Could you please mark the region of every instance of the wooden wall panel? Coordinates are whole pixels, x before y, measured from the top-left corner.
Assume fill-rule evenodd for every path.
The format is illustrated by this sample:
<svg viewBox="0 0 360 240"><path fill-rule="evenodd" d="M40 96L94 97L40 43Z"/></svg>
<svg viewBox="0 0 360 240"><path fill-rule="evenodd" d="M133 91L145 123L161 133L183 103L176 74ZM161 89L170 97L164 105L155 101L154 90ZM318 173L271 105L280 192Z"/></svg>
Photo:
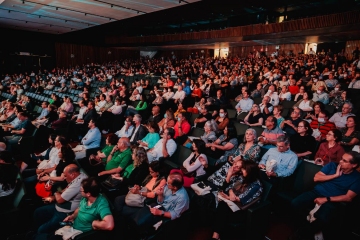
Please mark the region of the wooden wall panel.
<svg viewBox="0 0 360 240"><path fill-rule="evenodd" d="M348 41L346 42L345 51L346 55L348 60L352 60L352 52L357 48L355 47L359 47L360 49L360 40L355 40L353 41Z"/></svg>
<svg viewBox="0 0 360 240"><path fill-rule="evenodd" d="M290 31L295 31L336 26L350 24L356 24L360 22L360 11L358 10L348 12L332 14L307 18L288 21L280 23L262 24L249 25L245 26L232 27L222 30L205 31L197 32L173 34L154 35L150 36L136 37L126 37L112 36L105 39L106 44L136 43L151 43L166 42L190 40L195 40L217 38L246 36L253 35L275 33Z"/></svg>
<svg viewBox="0 0 360 240"><path fill-rule="evenodd" d="M86 64L90 62L99 63L103 63L123 59L130 58L134 59L139 57L140 55L139 51L115 49L116 48L108 48L92 46L71 44L65 43L55 43L56 61L56 66L61 67L66 67L78 65ZM71 54L73 54L75 58L71 58ZM110 50L111 54L108 53Z"/></svg>
<svg viewBox="0 0 360 240"><path fill-rule="evenodd" d="M267 54L268 56L272 53L276 51L276 47L277 45L266 45L268 46L262 45L256 45L254 46L233 47L229 48L229 52L230 51L229 55L234 56L245 57L252 52L254 52L254 50L261 51L261 49L265 50L267 47ZM305 49L305 44L282 44L277 46L281 47L280 48L279 50L280 54L288 54L292 49L293 53L297 54Z"/></svg>

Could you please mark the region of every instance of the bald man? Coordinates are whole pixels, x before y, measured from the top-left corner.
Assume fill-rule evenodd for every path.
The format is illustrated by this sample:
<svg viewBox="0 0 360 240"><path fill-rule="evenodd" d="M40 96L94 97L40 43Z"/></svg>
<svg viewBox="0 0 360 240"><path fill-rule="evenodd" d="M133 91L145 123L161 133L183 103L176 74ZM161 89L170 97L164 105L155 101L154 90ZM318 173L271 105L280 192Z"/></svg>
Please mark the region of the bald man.
<svg viewBox="0 0 360 240"><path fill-rule="evenodd" d="M79 167L75 164L71 164L64 168L62 176L66 180L68 184L66 188L62 190L55 192L53 196L43 198L43 200L46 204L46 205L35 210L34 215L34 230L37 230L36 234L51 233L60 228L59 222L66 218L68 214L74 212L79 206L81 198L82 198L80 190L82 180L88 177L83 173L81 173Z"/></svg>
<svg viewBox="0 0 360 240"><path fill-rule="evenodd" d="M99 178L101 176L113 174L120 173L131 163L132 157L132 153L130 147L130 142L129 138L125 137L123 137L119 139L117 144L113 149L109 155L104 170L98 173Z"/></svg>
<svg viewBox="0 0 360 240"><path fill-rule="evenodd" d="M148 122L153 121L157 124L162 120L162 116L160 114L160 107L158 106L154 106L152 109L151 114L152 112L152 114L147 121Z"/></svg>

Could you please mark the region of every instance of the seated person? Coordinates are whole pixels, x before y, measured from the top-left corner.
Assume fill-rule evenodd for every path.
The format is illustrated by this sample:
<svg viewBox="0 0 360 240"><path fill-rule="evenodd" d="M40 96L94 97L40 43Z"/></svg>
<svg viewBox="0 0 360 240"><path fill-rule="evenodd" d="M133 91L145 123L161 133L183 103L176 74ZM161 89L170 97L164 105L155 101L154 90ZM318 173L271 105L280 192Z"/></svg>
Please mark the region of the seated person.
<svg viewBox="0 0 360 240"><path fill-rule="evenodd" d="M303 120L299 122L297 130L297 134L292 135L290 138L290 142L292 143L290 149L297 155L299 159L313 159L316 149L315 149L317 145L315 139L312 135L313 130L312 129L307 121Z"/></svg>
<svg viewBox="0 0 360 240"><path fill-rule="evenodd" d="M208 111L209 108L206 106L205 106L201 108L201 112L197 118L195 118L194 122L194 126L199 128L203 128L205 124L205 122L211 120L212 118L211 114Z"/></svg>
<svg viewBox="0 0 360 240"><path fill-rule="evenodd" d="M176 151L177 147L176 143L173 138L175 134L175 133L174 129L170 128L166 128L168 129L165 129L162 135L162 138L156 143L154 147L148 150L147 154L149 162L155 161L162 157L171 157L175 151Z"/></svg>
<svg viewBox="0 0 360 240"><path fill-rule="evenodd" d="M48 102L44 102L41 104L42 110L39 116L35 118L36 119L32 122L35 126L35 122L39 122L37 121L41 122L45 120L47 115L48 115L49 111L48 106L49 105Z"/></svg>
<svg viewBox="0 0 360 240"><path fill-rule="evenodd" d="M350 102L349 98L347 97L348 95L347 96L347 91L342 91L341 94L335 96L333 100L329 103L329 105L334 106L336 110L338 110L342 109L342 107L345 103Z"/></svg>
<svg viewBox="0 0 360 240"><path fill-rule="evenodd" d="M254 102L253 101L250 97L250 92L249 90L245 90L242 94L242 98L241 99L235 107L236 110L239 115L242 112L247 112L251 110Z"/></svg>
<svg viewBox="0 0 360 240"><path fill-rule="evenodd" d="M245 133L244 140L238 147L234 153L233 156L229 156L232 161L238 160L249 161L253 161L257 163L260 161L260 150L261 152L260 146L256 143L257 135L256 137L256 132L253 128L248 128Z"/></svg>
<svg viewBox="0 0 360 240"><path fill-rule="evenodd" d="M360 158L358 153L354 152L348 152L340 156L340 162L338 163L332 162L323 167L314 177L314 181L317 183L313 190L303 193L292 200L291 205L300 218L305 219L309 213L308 209L312 209L315 203L321 207L314 213L314 221L311 222L309 227L304 228L301 226L302 231L298 234L301 239L310 239L322 231L322 239L341 239L344 233L343 231L339 231L336 227L339 223L339 218L337 217L344 213L344 205L338 203L346 202L344 203L352 202L356 196L360 194L360 173L356 170L359 166ZM351 205L346 207L353 207Z"/></svg>
<svg viewBox="0 0 360 240"><path fill-rule="evenodd" d="M148 122L153 121L157 124L162 120L162 116L160 114L160 108L159 106L155 106L152 108L151 115L147 121Z"/></svg>
<svg viewBox="0 0 360 240"><path fill-rule="evenodd" d="M134 147L132 150L132 160L130 164L120 173L112 174L111 177L117 179L121 181L116 188L117 195L122 195L126 194L129 190L129 186L140 185L145 178L149 173L149 166L146 151L143 147Z"/></svg>
<svg viewBox="0 0 360 240"><path fill-rule="evenodd" d="M188 138L187 134L190 132L191 126L189 122L187 120L184 113L179 113L177 117L177 122L175 123L174 130L175 131L174 140L175 140L177 144L182 145Z"/></svg>
<svg viewBox="0 0 360 240"><path fill-rule="evenodd" d="M223 132L223 133L217 140L212 143L207 143L205 152L207 156L211 156L214 158L218 159L216 163L216 165L225 163L228 159L229 156L233 154L236 150L238 146L238 141L236 136L236 132L235 128L231 127L226 127Z"/></svg>
<svg viewBox="0 0 360 240"><path fill-rule="evenodd" d="M58 112L59 110L63 110L67 112L65 113L72 113L74 111L74 107L72 101L72 99L70 97L66 96L64 96L63 101L64 101L62 105L58 108Z"/></svg>
<svg viewBox="0 0 360 240"><path fill-rule="evenodd" d="M280 105L276 106L275 105L273 112L273 116L276 118L277 122L277 127L281 128L280 127L281 123L285 120L282 116L281 113L282 115L283 107ZM266 119L265 120L266 122Z"/></svg>
<svg viewBox="0 0 360 240"><path fill-rule="evenodd" d="M166 110L166 111L164 115L164 118L158 123L160 131L161 134L163 130L167 128L172 128L174 127L176 122L173 111L170 109Z"/></svg>
<svg viewBox="0 0 360 240"><path fill-rule="evenodd" d="M341 141L342 137L341 133L338 129L334 129L329 131L326 135L326 141L321 143L315 155L315 163L319 165L323 165L324 166L330 162L334 162L338 163L345 151L339 143Z"/></svg>
<svg viewBox="0 0 360 240"><path fill-rule="evenodd" d="M257 104L253 104L252 108L244 119L244 124L245 124L251 127L252 126L262 126L263 124L264 118L262 114L258 105Z"/></svg>
<svg viewBox="0 0 360 240"><path fill-rule="evenodd" d="M273 110L273 106L270 102L270 97L268 96L264 96L263 100L262 101L259 105L260 110L262 114L263 114L265 118L268 116L272 115Z"/></svg>
<svg viewBox="0 0 360 240"><path fill-rule="evenodd" d="M342 111L340 112L336 112L329 120L329 121L334 123L338 129L346 127L347 118L350 116L355 116L355 115L351 113L353 106L350 102L343 104Z"/></svg>
<svg viewBox="0 0 360 240"><path fill-rule="evenodd" d="M279 95L279 100L280 102L285 101L291 101L291 94L288 90L288 87L284 85L284 86L281 87L281 91Z"/></svg>
<svg viewBox="0 0 360 240"><path fill-rule="evenodd" d="M113 148L108 157L105 166L102 166L102 171L98 172L97 176L102 177L98 179L100 180L104 180L109 176L107 175L113 174L120 173L131 163L132 159L129 139L125 137L121 137L118 141L117 145Z"/></svg>
<svg viewBox="0 0 360 240"><path fill-rule="evenodd" d="M290 136L296 134L297 132L297 126L298 124L301 120L302 110L298 108L296 108L292 110L290 117L286 120L283 121L281 125L281 129L288 135Z"/></svg>
<svg viewBox="0 0 360 240"><path fill-rule="evenodd" d="M240 206L244 206L258 200L261 195L263 190L259 178L259 169L256 163L251 161L244 161L241 168L243 179L234 183L230 184L225 190L225 192L220 192L221 197L231 201ZM213 231L212 239L220 239L220 233L226 230L228 223L232 220L238 220L239 218L245 220L245 210L241 210L235 211L231 210L225 201L220 201L217 208L216 208L213 225L214 233Z"/></svg>
<svg viewBox="0 0 360 240"><path fill-rule="evenodd" d="M148 134L141 140L138 141L138 143L140 147L144 147L146 149L150 149L154 147L156 143L160 140L159 129L158 125L154 121L150 121L147 125Z"/></svg>
<svg viewBox="0 0 360 240"><path fill-rule="evenodd" d="M81 147L80 149L79 146L78 146L74 148L78 150L74 150L76 153L76 159L81 159L85 157L86 156L86 152L92 152L100 147L101 138L101 134L100 131L97 126L95 120L90 120L89 125L88 123L89 130L86 135L82 138L80 143Z"/></svg>
<svg viewBox="0 0 360 240"><path fill-rule="evenodd" d="M148 109L147 108L147 104L146 100L145 95L142 94L141 93L139 101L140 100L135 108L131 105L129 105L125 113L125 116L133 115L137 114L142 110Z"/></svg>
<svg viewBox="0 0 360 240"><path fill-rule="evenodd" d="M111 212L108 201L100 192L100 187L94 178L88 178L82 180L81 184L80 191L82 198L80 202L79 207L70 215L69 215L60 221L69 222L73 222L72 226L74 230L78 230L82 232L87 232L91 230L102 230L111 231L114 227L114 219ZM93 204L88 205L89 202ZM91 212L91 214L88 213Z"/></svg>
<svg viewBox="0 0 360 240"><path fill-rule="evenodd" d="M226 126L228 126L229 122L230 122L227 111L225 108L220 108L219 110L219 114L215 119L215 121L217 125L217 129L221 131L223 131Z"/></svg>
<svg viewBox="0 0 360 240"><path fill-rule="evenodd" d="M310 92L304 92L303 97L302 99L297 102L294 106L300 109L305 112L309 112L313 111L313 107L314 103L312 99L312 93Z"/></svg>
<svg viewBox="0 0 360 240"><path fill-rule="evenodd" d="M59 111L58 117L59 118L51 123L51 128L55 130L59 129L64 128L66 127L68 122L67 119L67 112L65 110L61 109Z"/></svg>
<svg viewBox="0 0 360 240"><path fill-rule="evenodd" d="M63 172L65 180L68 184L66 188L61 191L57 191L52 196L42 199L46 202L56 204L48 204L42 207L36 209L33 216L34 218L34 230L36 230L36 238L40 234L47 234L52 233L60 227L59 222L63 221L67 216L69 214L75 211L79 206L82 196L80 190L82 180L88 177L83 173L81 173L79 167L75 164L71 164L64 168Z"/></svg>
<svg viewBox="0 0 360 240"><path fill-rule="evenodd" d="M33 133L34 127L31 123L31 122L28 116L25 112L22 112L18 113L18 119L21 121L19 125L10 132L14 135L4 137L5 142L7 145L7 150L12 151L14 147L14 146L18 145L18 141L24 136L29 136Z"/></svg>
<svg viewBox="0 0 360 240"><path fill-rule="evenodd" d="M344 149L347 152L352 150L354 146L358 144L360 139L360 132L356 130L356 120L355 116L349 116L347 119L346 128L341 129L342 136L342 140L340 143L341 145Z"/></svg>
<svg viewBox="0 0 360 240"><path fill-rule="evenodd" d="M164 219L169 219L173 220L179 218L183 212L189 208L189 198L187 193L183 185L184 182L182 174L176 171L169 174L167 179L167 183L164 187L160 188L156 191L157 199L157 203L161 206L158 208L145 206L142 208L135 207L123 206L122 211L118 214L122 216L121 220L121 224L125 224L128 220L126 219L128 218L135 222L137 226L143 229L147 230L153 227L153 225Z"/></svg>
<svg viewBox="0 0 360 240"><path fill-rule="evenodd" d="M324 111L322 111L318 114L318 118L316 120L312 120L310 125L313 130L315 131L319 131L320 133L319 135L317 132L316 136L316 140L319 141L323 140L326 138L326 134L331 130L335 129L336 128L335 124L329 121L329 119L328 112Z"/></svg>
<svg viewBox="0 0 360 240"><path fill-rule="evenodd" d="M129 117L126 117L124 124L122 128L116 132L115 131L115 135L119 137L119 138L124 137L130 137L132 135L134 128L134 126L132 124L132 116L127 116Z"/></svg>
<svg viewBox="0 0 360 240"><path fill-rule="evenodd" d="M273 184L276 189L281 177L282 178L287 177L293 174L297 166L298 162L298 158L296 154L290 150L290 141L288 137L283 135L278 137L277 140L276 148L270 148L263 156L259 164L260 169L264 169L265 170L262 175L262 179L269 182Z"/></svg>
<svg viewBox="0 0 360 240"><path fill-rule="evenodd" d="M129 138L130 138L130 143L133 144L137 144L138 141L143 139L146 135L148 133L146 127L141 124L142 118L143 117L139 114L135 114L133 118L134 125L134 129L132 133Z"/></svg>
<svg viewBox="0 0 360 240"><path fill-rule="evenodd" d="M320 102L321 102L326 105L327 104L329 103L329 97L327 93L325 91L325 87L323 86L319 86L316 91L313 95L313 99L311 99L315 102L319 101Z"/></svg>
<svg viewBox="0 0 360 240"><path fill-rule="evenodd" d="M144 178L143 182L139 185L135 184L130 190L130 192L134 194L138 194L148 199L155 199L156 197L156 191L166 185L166 180L164 175L162 172L162 167L159 161L154 161L149 164L149 175ZM125 200L126 195L122 195L115 198L114 204L115 210L117 213L121 213L124 206L126 205ZM147 190L145 191L144 192L144 187Z"/></svg>
<svg viewBox="0 0 360 240"><path fill-rule="evenodd" d="M263 148L269 149L275 147L276 147L277 139L279 136L283 136L284 134L284 132L278 127L277 126L277 120L274 116L270 116L266 119L265 124L266 128L264 130L261 135L258 139L259 143L260 146L261 144Z"/></svg>
<svg viewBox="0 0 360 240"><path fill-rule="evenodd" d="M202 140L198 139L194 139L192 143L192 151L193 151L189 156L183 163L183 167L180 169L183 171L184 177L184 187L190 187L190 186L194 181L195 177L198 177L206 174L204 167L201 162L207 162L207 157L204 153L205 147L205 142Z"/></svg>

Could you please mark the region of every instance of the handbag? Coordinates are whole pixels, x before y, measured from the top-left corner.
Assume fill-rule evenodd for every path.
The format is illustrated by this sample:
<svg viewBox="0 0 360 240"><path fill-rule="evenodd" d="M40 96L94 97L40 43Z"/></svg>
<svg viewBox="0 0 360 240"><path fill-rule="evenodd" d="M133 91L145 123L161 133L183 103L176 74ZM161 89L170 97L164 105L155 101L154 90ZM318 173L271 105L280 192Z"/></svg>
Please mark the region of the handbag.
<svg viewBox="0 0 360 240"><path fill-rule="evenodd" d="M143 196L139 194L135 194L130 191L126 194L125 201L126 205L133 207L144 207L144 202L146 198L146 197ZM145 187L141 187L143 188L139 191L142 192L147 192L147 188Z"/></svg>
<svg viewBox="0 0 360 240"><path fill-rule="evenodd" d="M44 182L38 182L35 187L36 193L38 196L43 198L48 197L52 195L52 190L51 192L53 182L49 180L50 181Z"/></svg>
<svg viewBox="0 0 360 240"><path fill-rule="evenodd" d="M122 182L122 180L113 178L111 175L104 181L104 183L105 185L110 188L114 189L118 189L120 185Z"/></svg>
<svg viewBox="0 0 360 240"><path fill-rule="evenodd" d="M191 178L196 176L196 171L189 172L184 166L181 166L180 168L184 176Z"/></svg>
<svg viewBox="0 0 360 240"><path fill-rule="evenodd" d="M195 183L190 185L190 187L194 190L197 195L202 196L200 195L205 195L209 193L210 193L211 189L211 187L210 186L206 186L203 182L198 182L200 183Z"/></svg>

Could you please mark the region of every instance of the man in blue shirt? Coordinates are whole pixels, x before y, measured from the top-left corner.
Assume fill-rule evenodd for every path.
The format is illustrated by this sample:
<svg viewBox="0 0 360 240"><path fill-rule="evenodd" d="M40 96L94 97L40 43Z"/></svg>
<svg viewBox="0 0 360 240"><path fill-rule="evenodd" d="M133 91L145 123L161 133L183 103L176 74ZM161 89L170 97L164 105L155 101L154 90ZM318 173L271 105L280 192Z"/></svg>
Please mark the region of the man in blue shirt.
<svg viewBox="0 0 360 240"><path fill-rule="evenodd" d="M360 173L356 170L360 164L360 154L356 152L352 151L350 152L344 153L339 163L331 162L323 167L314 177L314 181L318 183L313 190L304 193L294 199L291 203L293 209L299 213L302 217L302 219L306 219L305 215L309 214L309 210L316 204L319 208L316 212L312 214L312 220L307 230L301 234L318 235L322 231L325 239L341 239L342 237L335 235L344 233L339 228L339 215L344 214L345 210L345 205L341 202L351 202L356 196L360 194Z"/></svg>
<svg viewBox="0 0 360 240"><path fill-rule="evenodd" d="M7 144L7 150L10 151L11 151L15 144L16 146L21 137L25 136L29 136L33 133L34 127L29 119L27 114L23 112L19 112L18 115L19 120L21 121L19 125L10 132L14 135L10 136L5 136L4 139Z"/></svg>
<svg viewBox="0 0 360 240"><path fill-rule="evenodd" d="M89 130L86 135L82 138L81 143L84 145L85 149L99 148L101 139L101 134L98 128L97 129L96 123L94 119L91 119L88 124Z"/></svg>
<svg viewBox="0 0 360 240"><path fill-rule="evenodd" d="M156 190L157 200L158 205L146 206L142 208L132 207L125 205L125 196L120 196L116 198L115 203L115 208L118 213L123 217L128 217L132 219L136 224L139 227L147 232L156 229L154 225L158 223L167 219L175 220L180 217L182 213L186 211L189 207L189 198L186 190L184 189L183 184L184 182L182 173L178 170L174 170L169 174L166 185Z"/></svg>
<svg viewBox="0 0 360 240"><path fill-rule="evenodd" d="M266 174L269 178L284 177L288 177L293 173L297 166L298 162L298 158L296 154L290 150L290 141L288 137L284 135L280 135L282 136L277 137L276 148L272 148L267 151L263 156L259 164L260 169L266 170ZM270 160L275 160L275 166L271 169L268 168Z"/></svg>

